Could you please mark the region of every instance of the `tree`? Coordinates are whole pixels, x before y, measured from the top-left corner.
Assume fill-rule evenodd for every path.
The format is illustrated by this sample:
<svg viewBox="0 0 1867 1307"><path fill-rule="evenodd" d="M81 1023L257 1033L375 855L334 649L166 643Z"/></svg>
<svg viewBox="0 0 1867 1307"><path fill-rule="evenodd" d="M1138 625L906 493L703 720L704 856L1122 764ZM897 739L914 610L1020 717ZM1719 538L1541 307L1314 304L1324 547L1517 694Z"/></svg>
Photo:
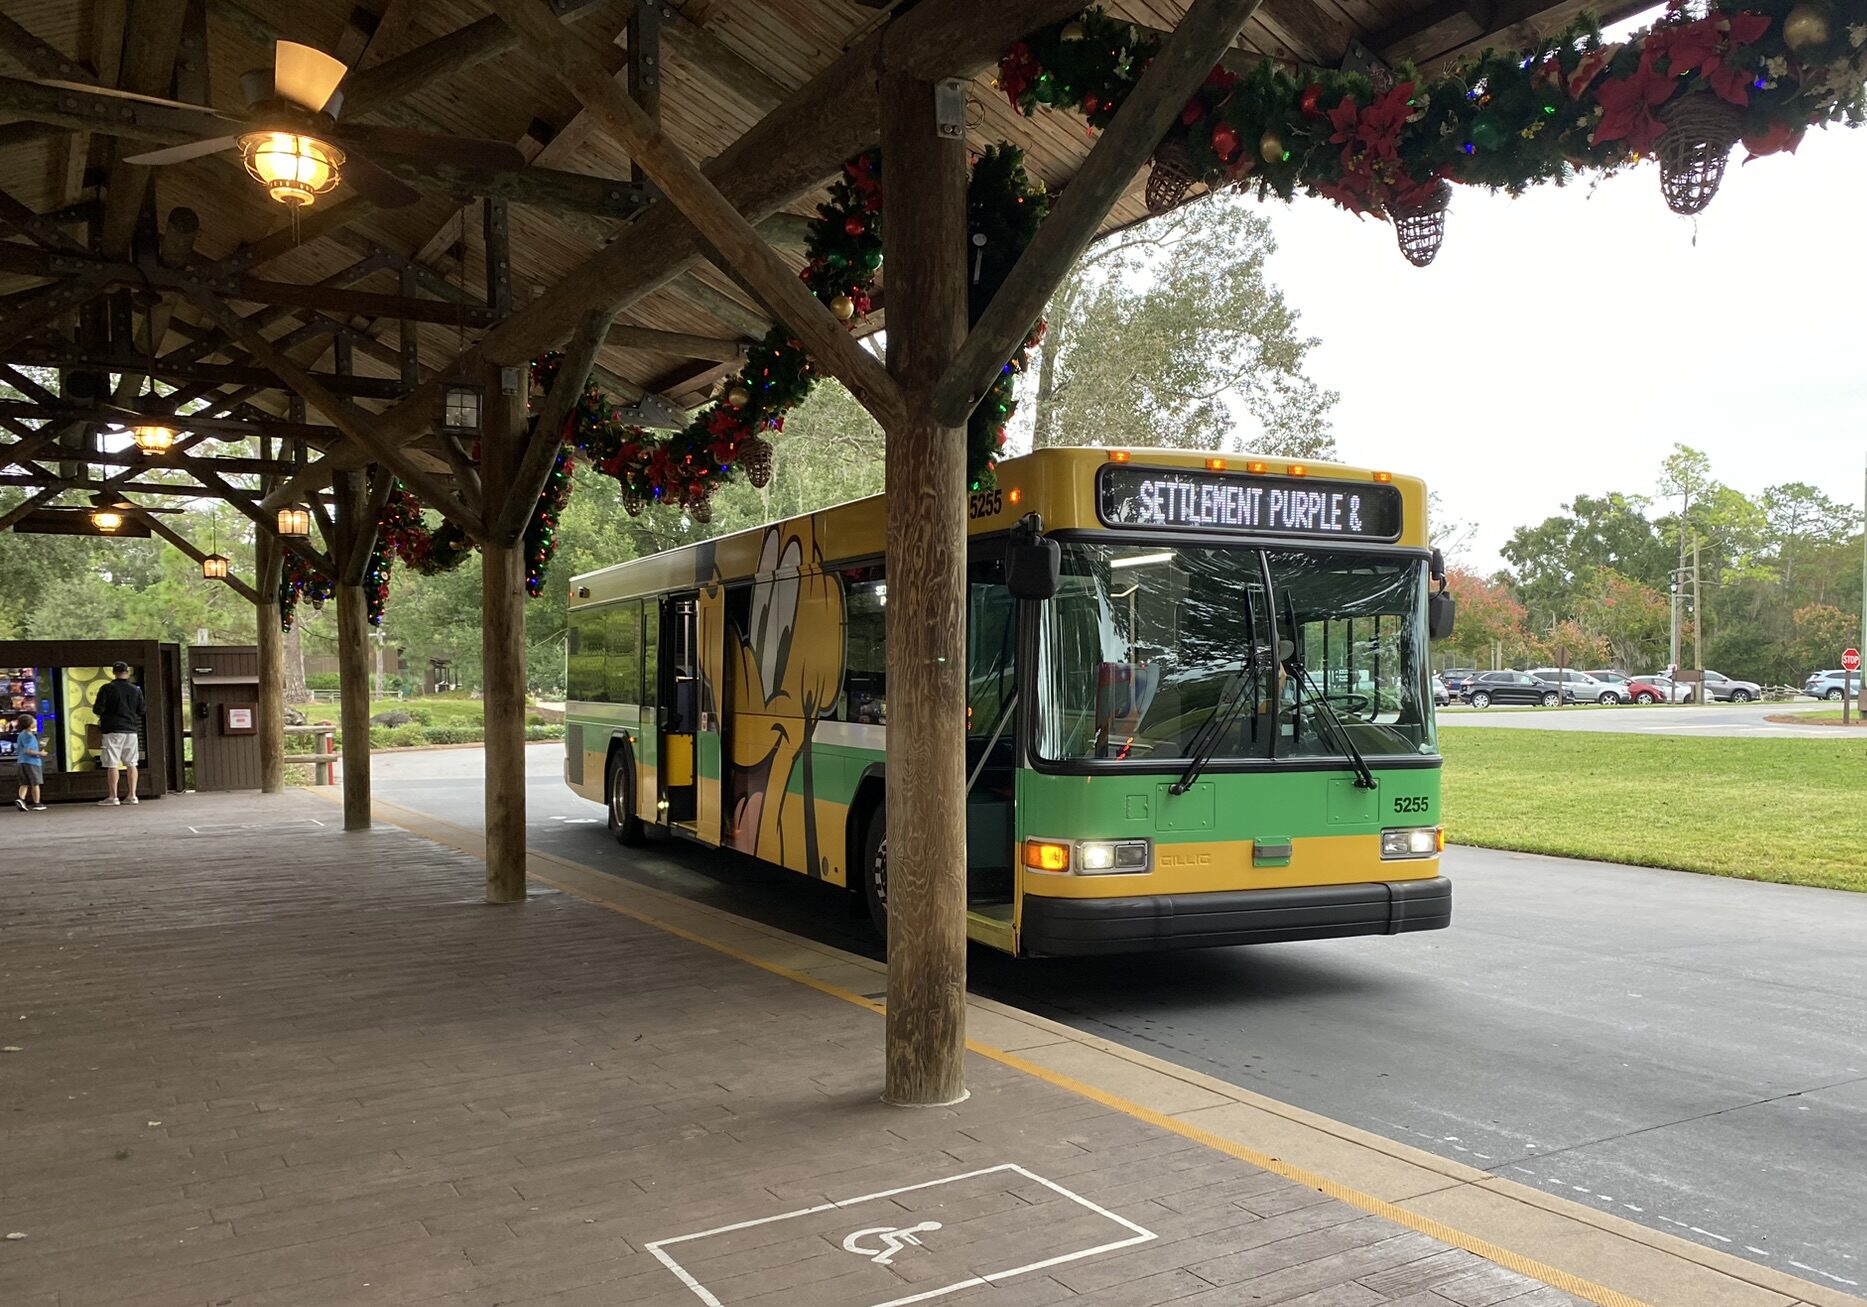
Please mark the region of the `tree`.
<svg viewBox="0 0 1867 1307"><path fill-rule="evenodd" d="M1767 488L1762 496L1761 509L1766 526L1768 542L1781 578L1785 601L1792 600L1796 564L1807 550L1835 543L1845 538L1853 529L1858 516L1853 507L1835 502L1818 489L1805 483L1793 482Z"/></svg>
<svg viewBox="0 0 1867 1307"><path fill-rule="evenodd" d="M1856 647L1861 629L1860 617L1829 605L1811 604L1798 609L1794 613L1793 667L1798 668L1786 679L1798 682L1810 671L1838 667L1841 652L1846 648Z"/></svg>
<svg viewBox="0 0 1867 1307"><path fill-rule="evenodd" d="M1536 642L1538 650L1551 665L1582 669L1598 665L1608 652L1608 642L1598 634L1591 631L1573 618L1557 623Z"/></svg>
<svg viewBox="0 0 1867 1307"><path fill-rule="evenodd" d="M1500 550L1512 568L1532 625L1542 629L1572 614L1580 587L1602 567L1641 583L1663 586L1668 570L1667 550L1654 525L1645 515L1646 500L1615 493L1602 496L1579 495L1559 513L1534 526L1516 530Z"/></svg>
<svg viewBox="0 0 1867 1307"><path fill-rule="evenodd" d="M1275 249L1268 223L1240 196L1222 192L1116 233L1090 250L1062 282L1045 313L1049 327L1036 361L1034 446L1111 444L1254 451L1305 458L1332 457L1336 449L1326 416L1338 396L1317 386L1303 370L1314 340L1297 334L1298 315L1265 276L1265 258Z"/></svg>
<svg viewBox="0 0 1867 1307"><path fill-rule="evenodd" d="M1631 672L1663 663L1669 640L1670 609L1668 596L1656 589L1622 575L1607 567L1598 567L1582 586L1576 608L1576 618L1583 628L1604 641L1612 664Z"/></svg>
<svg viewBox="0 0 1867 1307"><path fill-rule="evenodd" d="M1477 667L1491 667L1496 659L1513 663L1526 648L1525 608L1511 592L1509 585L1501 580L1488 580L1459 567L1448 567L1448 589L1458 603L1453 635L1442 644L1449 665L1458 660Z"/></svg>

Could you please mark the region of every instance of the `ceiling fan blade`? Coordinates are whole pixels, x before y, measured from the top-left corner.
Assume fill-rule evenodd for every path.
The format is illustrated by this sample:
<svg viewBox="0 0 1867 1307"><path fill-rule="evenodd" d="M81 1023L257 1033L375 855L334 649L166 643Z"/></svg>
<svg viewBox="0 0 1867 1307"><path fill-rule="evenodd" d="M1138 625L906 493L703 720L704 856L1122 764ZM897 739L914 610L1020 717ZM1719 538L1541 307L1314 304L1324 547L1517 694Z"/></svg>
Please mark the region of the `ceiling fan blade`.
<svg viewBox="0 0 1867 1307"><path fill-rule="evenodd" d="M349 69L343 62L324 52L303 44L281 39L275 43L274 91L278 96L313 112L318 112L324 109Z"/></svg>
<svg viewBox="0 0 1867 1307"><path fill-rule="evenodd" d="M363 157L352 155L342 172L342 180L353 187L361 196L380 208L400 208L419 202L422 198L421 193Z"/></svg>
<svg viewBox="0 0 1867 1307"><path fill-rule="evenodd" d="M373 124L344 123L336 131L337 138L366 152L372 151L488 169L520 169L528 166L525 156L511 144L496 140L421 132L396 127Z"/></svg>
<svg viewBox="0 0 1867 1307"><path fill-rule="evenodd" d="M240 138L237 134L187 143L126 157L124 162L146 166L158 166L183 162L234 147L238 144Z"/></svg>
<svg viewBox="0 0 1867 1307"><path fill-rule="evenodd" d="M54 79L47 79L33 83L37 85L73 91L89 95L96 95L127 99L164 107L187 110L197 114L221 117L200 105L126 91L113 87Z"/></svg>

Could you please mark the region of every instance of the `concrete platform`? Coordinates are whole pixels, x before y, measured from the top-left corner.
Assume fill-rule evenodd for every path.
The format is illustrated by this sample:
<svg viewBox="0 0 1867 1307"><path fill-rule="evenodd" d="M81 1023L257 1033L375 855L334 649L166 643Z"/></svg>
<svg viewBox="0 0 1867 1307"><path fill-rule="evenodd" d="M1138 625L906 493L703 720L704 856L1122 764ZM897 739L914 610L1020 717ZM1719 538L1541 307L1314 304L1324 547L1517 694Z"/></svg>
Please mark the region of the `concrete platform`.
<svg viewBox="0 0 1867 1307"><path fill-rule="evenodd" d="M568 864L534 866L555 883L521 907L486 908L472 841L444 829L343 834L329 800L298 792L276 799L183 797L123 808L6 815L0 895L0 1300L11 1307L424 1303L892 1307L922 1302L1468 1307L1684 1301L1772 1306L1853 1301L1746 1265L1746 1275L1528 1203L1488 1177L987 1003L973 1006L972 1099L951 1109L897 1110L878 1103L881 1036L876 965ZM1523 1233L1581 1259L1563 1267L1511 1245Z"/></svg>

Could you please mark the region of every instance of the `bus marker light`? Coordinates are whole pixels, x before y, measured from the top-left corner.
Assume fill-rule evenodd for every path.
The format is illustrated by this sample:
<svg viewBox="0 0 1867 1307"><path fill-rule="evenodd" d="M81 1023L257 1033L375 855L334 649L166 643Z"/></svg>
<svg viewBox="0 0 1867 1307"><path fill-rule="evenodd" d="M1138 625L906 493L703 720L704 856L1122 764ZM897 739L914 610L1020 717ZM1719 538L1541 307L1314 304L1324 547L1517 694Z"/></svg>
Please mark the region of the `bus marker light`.
<svg viewBox="0 0 1867 1307"><path fill-rule="evenodd" d="M1034 871L1056 874L1066 874L1070 868L1070 846L1066 843L1028 838L1024 843L1023 860L1025 867Z"/></svg>
<svg viewBox="0 0 1867 1307"><path fill-rule="evenodd" d="M1308 476L1309 470L1305 464L1293 464L1288 467L1287 471L1289 475L1297 477Z"/></svg>
<svg viewBox="0 0 1867 1307"><path fill-rule="evenodd" d="M1268 463L1261 461L1252 461L1247 464L1247 472L1255 474L1261 474L1268 471Z"/></svg>
<svg viewBox="0 0 1867 1307"><path fill-rule="evenodd" d="M1377 471L1373 473L1373 479L1376 483L1387 484L1392 482L1393 476L1391 473L1383 471Z"/></svg>
<svg viewBox="0 0 1867 1307"><path fill-rule="evenodd" d="M1108 456L1110 461L1118 463L1126 463L1131 461L1132 456L1130 452L1126 450L1110 450Z"/></svg>
<svg viewBox="0 0 1867 1307"><path fill-rule="evenodd" d="M1441 827L1436 828L1436 851L1442 853L1444 852L1446 845L1446 832L1442 825Z"/></svg>
<svg viewBox="0 0 1867 1307"><path fill-rule="evenodd" d="M1023 498L1021 488L1015 487L1011 487L1007 493L1007 501L1010 505L1015 506L1021 503Z"/></svg>
<svg viewBox="0 0 1867 1307"><path fill-rule="evenodd" d="M1206 469L1213 471L1222 471L1226 469L1227 464L1225 459L1215 457L1206 459Z"/></svg>

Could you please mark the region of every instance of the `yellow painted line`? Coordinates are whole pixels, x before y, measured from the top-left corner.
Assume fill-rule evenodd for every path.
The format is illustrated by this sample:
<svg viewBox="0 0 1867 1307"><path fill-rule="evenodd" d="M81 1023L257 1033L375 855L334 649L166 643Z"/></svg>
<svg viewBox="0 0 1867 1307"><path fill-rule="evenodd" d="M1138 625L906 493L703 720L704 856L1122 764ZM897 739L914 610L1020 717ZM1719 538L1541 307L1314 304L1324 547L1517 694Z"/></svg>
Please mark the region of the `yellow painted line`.
<svg viewBox="0 0 1867 1307"><path fill-rule="evenodd" d="M1651 1307L1646 1302L1459 1230L1405 1208L1041 1066L1005 1050L968 1039L968 1050L1049 1084L1282 1177L1314 1189L1354 1207L1473 1254L1602 1307ZM639 911L534 872L535 879L559 891L811 989L881 1015L886 1011L882 1003ZM483 857L483 843L469 832L377 798L371 806L388 820L418 835L470 855ZM552 860L596 876L608 874L547 854L531 852L527 860Z"/></svg>

